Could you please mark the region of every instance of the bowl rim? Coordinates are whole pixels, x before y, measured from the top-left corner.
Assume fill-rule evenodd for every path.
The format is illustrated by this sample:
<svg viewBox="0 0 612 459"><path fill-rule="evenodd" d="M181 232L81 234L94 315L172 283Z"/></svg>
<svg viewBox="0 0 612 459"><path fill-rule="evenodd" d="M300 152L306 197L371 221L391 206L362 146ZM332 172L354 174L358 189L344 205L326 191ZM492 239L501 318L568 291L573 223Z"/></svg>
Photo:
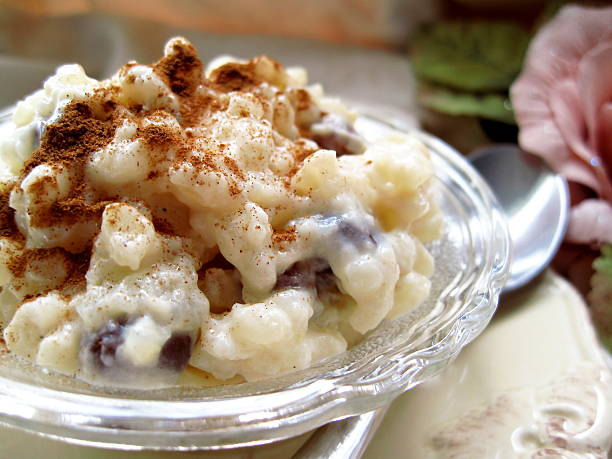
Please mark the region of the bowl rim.
<svg viewBox="0 0 612 459"><path fill-rule="evenodd" d="M511 244L508 225L500 205L484 180L462 155L440 139L421 131L410 131L441 160L447 163L453 175L450 179L458 184L478 210L479 222L489 240L483 241L481 273L473 280L469 297L455 318L432 337L428 346L407 354L408 344L403 342L388 349L375 361L355 362L350 372L308 379L295 386L289 386L281 391L214 400L192 400L129 399L57 390L0 376L0 424L74 444L122 450L215 450L263 444L302 434L329 422L376 409L388 403L399 394L438 374L457 355L460 350L482 332L495 312L501 290L507 279L510 264ZM372 117L362 116L361 120L395 130L400 130Z"/></svg>

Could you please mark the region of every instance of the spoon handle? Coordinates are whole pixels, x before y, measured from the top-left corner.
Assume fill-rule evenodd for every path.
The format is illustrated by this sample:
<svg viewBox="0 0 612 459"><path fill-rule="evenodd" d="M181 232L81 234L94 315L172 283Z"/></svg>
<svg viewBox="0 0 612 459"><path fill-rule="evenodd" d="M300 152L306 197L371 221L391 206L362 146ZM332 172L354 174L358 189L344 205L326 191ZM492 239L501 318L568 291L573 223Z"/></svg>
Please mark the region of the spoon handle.
<svg viewBox="0 0 612 459"><path fill-rule="evenodd" d="M318 429L298 451L292 459L359 459L365 451L371 439L380 425L389 406L385 405L379 409L356 416L330 423Z"/></svg>

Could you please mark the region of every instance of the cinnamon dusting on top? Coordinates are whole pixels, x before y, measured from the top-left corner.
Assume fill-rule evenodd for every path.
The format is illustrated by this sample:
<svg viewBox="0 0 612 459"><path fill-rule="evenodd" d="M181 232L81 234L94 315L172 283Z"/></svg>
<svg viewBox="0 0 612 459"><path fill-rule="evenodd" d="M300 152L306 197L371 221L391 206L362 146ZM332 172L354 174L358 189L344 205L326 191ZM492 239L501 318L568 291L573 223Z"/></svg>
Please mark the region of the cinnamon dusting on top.
<svg viewBox="0 0 612 459"><path fill-rule="evenodd" d="M115 119L104 120L96 118L91 107L86 102L73 102L66 107L59 121L47 125L40 146L25 163L22 173L23 177L38 165L46 163L70 165L76 163L82 164L92 152L104 147L112 140L116 126Z"/></svg>
<svg viewBox="0 0 612 459"><path fill-rule="evenodd" d="M224 164L230 169L233 174L241 180L243 181L245 180L245 176L239 167L235 160L228 156L224 156L223 159Z"/></svg>
<svg viewBox="0 0 612 459"><path fill-rule="evenodd" d="M154 72L162 77L173 92L177 95L182 97L186 97L190 96L202 81L203 71L203 65L197 54L195 47L189 43L177 40L173 42L171 52L158 61L153 67Z"/></svg>
<svg viewBox="0 0 612 459"><path fill-rule="evenodd" d="M298 234L296 229L293 225L283 229L274 230L272 236L272 240L275 245L282 251L286 250L286 245L297 240Z"/></svg>
<svg viewBox="0 0 612 459"><path fill-rule="evenodd" d="M168 54L150 67L161 78L180 101L179 131L165 123L164 119L175 115L162 109L147 110L140 104L125 106L120 103L120 88L112 84L104 85L93 90L88 101L74 101L68 104L57 121L46 125L39 147L26 162L20 173L20 182L38 165L65 168L70 175L71 188L67 196L46 205L46 194L58 187L57 178L44 175L29 187L39 201L35 211L30 214L29 224L34 227L69 226L77 222L90 221L94 223L92 231L99 230L102 213L107 204L123 200L120 196L108 196L97 191L85 180L85 169L93 154L105 148L113 141L117 129L127 120L138 124L136 135L148 148L149 171L145 180L154 180L163 176L168 168L186 162L194 169L194 182L199 172L206 170L225 177L231 197L242 193L242 183L249 177L227 152L227 145L212 142L205 148L196 148L196 130L205 126L215 112L227 110L228 104L228 93L234 91L250 91L268 113L274 104L258 88L264 81L258 73L258 64L273 65L278 70L283 70L278 62L265 58L256 58L244 63L228 63L213 70L209 78L204 77L203 65L192 45L177 39L170 46ZM9 268L15 277L20 277L32 266L32 262L60 253L66 259L69 266L71 286L83 283L89 264L91 246L83 250L82 246L75 255L63 249L39 249L27 250L11 259ZM291 177L298 171L305 159L316 151L312 144L299 137L290 147L292 158L291 168L286 176L276 178L291 192ZM14 220L14 211L9 206L9 192L5 191L0 196L0 237L21 237ZM314 103L307 90L295 89L292 103L297 111L306 110ZM280 245L296 241L297 233L294 226L273 232L273 242ZM154 214L153 223L157 232L176 236L172 223ZM301 134L307 136L308 126L298 126ZM278 95L284 91L284 82L278 82ZM122 72L137 64L128 63Z"/></svg>
<svg viewBox="0 0 612 459"><path fill-rule="evenodd" d="M12 187L0 192L0 237L5 237L12 238L19 233L16 225L14 216L15 212L9 205L10 192Z"/></svg>
<svg viewBox="0 0 612 459"><path fill-rule="evenodd" d="M245 63L231 62L223 65L213 70L209 78L209 82L214 89L224 92L243 90L248 90L262 82L257 76L255 72L256 59Z"/></svg>
<svg viewBox="0 0 612 459"><path fill-rule="evenodd" d="M298 171L301 166L306 159L317 151L317 149L310 146L300 139L298 139L295 143L292 150L292 154L294 161L293 167L288 171L287 176L285 181L286 187L290 186L290 178L294 176Z"/></svg>
<svg viewBox="0 0 612 459"><path fill-rule="evenodd" d="M300 88L294 91L295 96L297 101L296 106L297 111L303 111L309 109L312 105L314 103L310 94L305 90Z"/></svg>
<svg viewBox="0 0 612 459"><path fill-rule="evenodd" d="M159 149L167 148L174 145L180 144L182 141L179 136L176 135L175 132L163 125L155 124L150 124L144 127L139 127L137 133L137 137L141 137L146 145L152 148L161 148Z"/></svg>
<svg viewBox="0 0 612 459"><path fill-rule="evenodd" d="M181 114L180 121L181 126L186 127L191 127L196 126L204 119L212 113L226 110L228 105L227 101L219 98L207 92L205 87L201 89L191 96L191 97L183 99L180 111Z"/></svg>
<svg viewBox="0 0 612 459"><path fill-rule="evenodd" d="M18 253L14 254L10 259L7 266L12 275L18 279L23 278L27 272L36 274L40 269L44 270L38 274L43 276L48 268L41 267L40 263L45 261L50 262L57 266L58 263L61 263L65 272L63 278L58 279L58 284L50 288L40 291L35 295L26 295L24 299L28 300L45 294L52 289L61 291L67 289L76 290L83 290L85 286L85 276L89 266L89 262L91 255L91 247L79 254L72 254L61 248L52 248L50 249L24 249ZM20 286L18 282L14 287L19 290Z"/></svg>
<svg viewBox="0 0 612 459"><path fill-rule="evenodd" d="M228 183L228 188L230 192L231 195L234 196L239 195L242 190L241 186L235 181L233 180L229 180Z"/></svg>
<svg viewBox="0 0 612 459"><path fill-rule="evenodd" d="M63 166L71 173L72 189L67 197L55 202L50 206L40 208L31 215L30 225L38 227L47 227L59 224L70 224L101 213L104 203L88 203L83 194L85 188L84 172L85 164L92 153L105 147L112 140L118 121L114 116L104 119L98 118L90 105L84 102L72 102L65 108L61 118L56 122L47 125L39 147L25 163L21 173L22 179L38 165L47 164L52 167ZM42 200L56 178L50 177L42 177L31 185L38 198Z"/></svg>
<svg viewBox="0 0 612 459"><path fill-rule="evenodd" d="M22 253L17 254L12 257L7 266L9 270L14 277L23 277L27 268L30 270L34 269L34 262L38 261L42 261L56 255L65 255L64 249L54 248L52 249L24 249ZM68 260L67 255L65 260Z"/></svg>
<svg viewBox="0 0 612 459"><path fill-rule="evenodd" d="M272 235L272 239L274 243L287 242L294 242L297 238L297 231L294 225L287 228L274 231Z"/></svg>

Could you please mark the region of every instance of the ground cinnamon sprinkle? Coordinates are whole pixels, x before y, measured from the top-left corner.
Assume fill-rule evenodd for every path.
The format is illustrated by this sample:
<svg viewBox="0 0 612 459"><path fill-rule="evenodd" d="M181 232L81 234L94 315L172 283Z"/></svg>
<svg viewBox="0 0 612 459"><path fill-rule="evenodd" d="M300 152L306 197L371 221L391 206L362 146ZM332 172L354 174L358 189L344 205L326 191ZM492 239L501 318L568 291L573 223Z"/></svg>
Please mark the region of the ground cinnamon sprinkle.
<svg viewBox="0 0 612 459"><path fill-rule="evenodd" d="M30 224L35 227L68 226L84 221L99 222L104 208L110 203L120 201L120 197L100 195L85 179L85 168L92 154L107 147L113 140L117 129L127 118L139 124L136 135L148 147L150 167L146 180L159 179L165 172L164 167L176 167L185 162L194 168L194 181L202 170L211 171L226 178L230 195L235 196L242 192L242 182L249 179L235 160L226 154L226 145L220 144L201 150L192 131L203 127L214 112L227 109L229 98L226 93L233 91L251 91L263 82L257 73L262 57L243 63L228 63L215 69L207 80L203 73L203 65L192 45L178 41L173 44L170 53L151 66L154 72L162 78L179 99L180 114L178 120L185 133L184 137L164 121L173 114L162 109L151 111L138 104L126 106L119 103L120 87L111 85L93 90L90 102L76 101L67 105L58 121L47 125L38 148L25 163L21 173L21 181L39 164L65 168L70 172L71 188L69 195L44 206L46 193L55 192L58 185L56 177L43 176L30 186L30 194L39 200L35 211L30 212ZM62 249L32 249L12 258L9 268L15 277L20 277L37 260L60 253L67 261L70 272L66 285L78 285L83 282L89 263L91 251L90 247L83 252L74 254ZM15 224L14 211L8 205L9 191L0 194L0 236L22 237ZM277 177L290 190L291 177L298 171L304 160L317 151L299 138L292 147L293 165L287 177ZM294 227L273 232L273 243L282 244L296 241L297 233ZM308 92L300 89L295 91L294 102L296 110L306 110L313 102ZM152 221L157 232L172 235L177 234L172 223L154 214ZM253 94L267 111L271 111L269 98L255 89ZM284 81L279 81L279 95L284 89ZM271 60L272 64L280 70L281 65ZM129 64L122 69L127 69L136 64ZM128 81L135 83L133 76Z"/></svg>
<svg viewBox="0 0 612 459"><path fill-rule="evenodd" d="M238 165L235 160L228 156L224 156L223 159L224 164L231 170L233 174L237 176L240 180L245 180L245 177L243 173L240 169Z"/></svg>
<svg viewBox="0 0 612 459"><path fill-rule="evenodd" d="M298 89L294 92L296 97L296 110L301 111L309 109L313 103L313 101L310 95L306 90L302 89Z"/></svg>
<svg viewBox="0 0 612 459"><path fill-rule="evenodd" d="M41 140L41 145L25 163L22 173L23 178L35 167L45 163L70 165L83 162L91 152L104 148L112 139L117 125L112 118L108 120L100 120L95 117L92 108L85 102L73 102L66 107L60 120L55 123L47 124L45 134Z"/></svg>
<svg viewBox="0 0 612 459"><path fill-rule="evenodd" d="M226 110L228 105L227 100L222 100L207 92L207 88L201 88L201 90L189 97L183 99L182 102L180 112L181 113L180 122L181 126L186 127L192 127L198 125L201 120L211 113Z"/></svg>
<svg viewBox="0 0 612 459"><path fill-rule="evenodd" d="M198 152L199 154L188 156L193 152L187 148L179 149L179 153L177 155L177 159L180 159L180 162L187 162L193 166L197 171L204 169L215 172L221 174L219 167L215 161L214 156L215 156L214 152L206 151L202 152Z"/></svg>
<svg viewBox="0 0 612 459"><path fill-rule="evenodd" d="M203 65L194 46L184 42L174 42L172 49L173 53L166 56L153 65L153 70L164 79L172 91L179 96L186 97L190 95L202 81L203 69Z"/></svg>
<svg viewBox="0 0 612 459"><path fill-rule="evenodd" d="M287 228L279 230L274 230L272 236L272 240L275 244L279 244L283 242L294 242L297 238L297 231L294 225Z"/></svg>
<svg viewBox="0 0 612 459"><path fill-rule="evenodd" d="M228 180L228 188L232 196L236 196L236 195L240 194L241 190L242 190L239 184L236 182L232 180Z"/></svg>
<svg viewBox="0 0 612 459"><path fill-rule="evenodd" d="M166 148L172 145L175 145L181 142L181 139L170 129L162 125L150 124L144 127L138 127L137 136L143 139L143 140L149 147L156 148Z"/></svg>
<svg viewBox="0 0 612 459"><path fill-rule="evenodd" d="M51 176L45 175L46 176L39 177L34 183L30 184L29 189L31 193L34 198L34 203L38 204L44 201L45 196L49 188L47 187L57 186L57 179L55 176Z"/></svg>
<svg viewBox="0 0 612 459"><path fill-rule="evenodd" d="M290 178L296 174L303 163L305 159L306 159L317 151L317 148L312 148L305 143L301 140L297 140L292 151L294 163L291 169L287 173L287 177L286 183L290 185Z"/></svg>
<svg viewBox="0 0 612 459"><path fill-rule="evenodd" d="M73 102L66 107L60 120L46 126L45 134L41 140L41 145L26 162L22 171L22 178L26 176L32 169L41 164L60 165L69 169L73 177L73 185L68 197L55 202L49 206L40 209L32 214L30 224L37 227L47 227L63 223L70 224L88 218L99 217L104 207L108 202L87 203L84 197L85 188L84 183L84 169L86 161L92 153L105 147L113 138L119 120L112 116L105 120L96 117L93 110L86 102ZM39 199L43 200L49 180L56 180L50 177L47 181L45 177L33 184L35 193Z"/></svg>
<svg viewBox="0 0 612 459"><path fill-rule="evenodd" d="M260 84L261 80L255 75L255 59L245 63L239 63L233 62L225 64L213 70L209 78L209 84L215 89L224 92L249 89L256 85Z"/></svg>
<svg viewBox="0 0 612 459"><path fill-rule="evenodd" d="M224 109L227 105L222 103L215 97L205 91L204 85L205 81L202 62L198 56L194 45L178 41L172 44L172 53L164 57L152 66L153 71L162 78L174 93L181 98L181 102L179 123L184 127L195 126L200 120L206 111L215 111Z"/></svg>
<svg viewBox="0 0 612 459"><path fill-rule="evenodd" d="M95 116L95 111L87 102L73 102L66 107L59 121L47 125L40 146L25 163L21 175L22 180L33 168L41 164L64 166L70 170L73 185L69 196L31 213L31 225L38 227L47 227L60 224L69 225L84 219L99 219L104 208L112 199L102 199L92 202L84 181L84 169L86 161L93 152L104 148L112 141L116 129L129 113L115 101L119 88L111 87L94 89L93 100L101 107L104 117ZM247 90L262 82L255 72L260 58L254 59L246 63L228 63L214 70L208 80L203 77L203 65L192 45L182 42L173 43L172 52L152 66L154 72L162 77L175 94L181 98L181 123L183 127L196 124L213 111L227 109L227 99L214 94L211 90L224 92L236 90ZM164 160L166 151L173 146L178 146L177 159L189 162L196 170L203 167L220 173L224 173L214 157L218 156L234 177L227 177L231 195L238 195L242 188L237 180L243 181L247 178L233 158L224 155L222 150L193 155L193 139L187 136L187 141L177 136L173 130L156 123L138 127L137 135L152 149L162 153L155 158L155 151L151 152L151 166ZM1 231L3 235L15 233L14 212L8 206L8 195L4 194L0 202ZM41 203L56 181L55 177L43 177L31 186L33 195L37 196ZM288 177L296 173L304 159L316 151L297 142L293 154L295 162ZM312 102L308 93L302 89L296 93L298 109L305 108ZM156 113L143 113L143 107L131 107L137 118L155 117ZM148 175L148 179L156 179L161 173L154 168ZM155 225L168 231L168 226L159 222ZM158 115L163 118L169 115L162 110Z"/></svg>
<svg viewBox="0 0 612 459"><path fill-rule="evenodd" d="M14 211L9 205L10 191L13 187L9 187L8 189L0 193L0 237L11 237L18 233L14 217Z"/></svg>
<svg viewBox="0 0 612 459"><path fill-rule="evenodd" d="M65 250L58 248L53 248L51 249L24 249L22 253L11 257L7 265L13 276L19 278L24 276L26 270L30 271L34 270L35 261L43 261L51 257L57 257L58 255L64 259L67 264L71 261L68 254Z"/></svg>
<svg viewBox="0 0 612 459"><path fill-rule="evenodd" d="M73 224L79 221L92 218L99 219L106 205L110 204L116 201L115 199L103 200L92 203L87 203L83 196L76 194L77 195L53 203L46 211L32 213L31 224L41 227L57 224Z"/></svg>
<svg viewBox="0 0 612 459"><path fill-rule="evenodd" d="M61 248L43 249L24 249L22 253L13 255L9 260L7 266L13 276L18 279L24 278L26 272L37 272L36 261L42 262L51 258L56 265L58 261L58 255L62 261L67 274L65 278L56 285L50 287L39 291L34 295L26 295L23 300L27 301L39 296L45 295L52 290L64 291L69 289L74 293L75 291L84 290L86 285L85 277L89 266L91 255L91 247L88 247L86 250L78 254L72 254ZM19 283L15 287L19 290Z"/></svg>

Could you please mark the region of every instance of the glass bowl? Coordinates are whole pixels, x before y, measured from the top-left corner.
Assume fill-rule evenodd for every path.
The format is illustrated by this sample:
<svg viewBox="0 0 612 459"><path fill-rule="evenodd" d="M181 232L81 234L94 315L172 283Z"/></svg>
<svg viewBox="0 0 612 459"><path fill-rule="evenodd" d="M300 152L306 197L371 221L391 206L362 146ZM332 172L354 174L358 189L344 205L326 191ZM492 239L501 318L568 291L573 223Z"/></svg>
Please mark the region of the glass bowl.
<svg viewBox="0 0 612 459"><path fill-rule="evenodd" d="M151 391L100 388L26 364L0 352L0 423L71 443L126 450L176 450L218 449L267 443L307 432L333 420L369 411L385 405L398 395L440 372L459 352L485 328L495 311L501 289L507 279L510 251L510 238L503 212L485 182L463 157L443 142L422 132L415 132L431 150L440 184L440 199L445 221L442 239L428 246L437 261L430 299L414 311L397 319L385 321L356 346L311 368L267 381L210 387L176 387ZM370 118L359 118L355 128L371 140L391 127Z"/></svg>

